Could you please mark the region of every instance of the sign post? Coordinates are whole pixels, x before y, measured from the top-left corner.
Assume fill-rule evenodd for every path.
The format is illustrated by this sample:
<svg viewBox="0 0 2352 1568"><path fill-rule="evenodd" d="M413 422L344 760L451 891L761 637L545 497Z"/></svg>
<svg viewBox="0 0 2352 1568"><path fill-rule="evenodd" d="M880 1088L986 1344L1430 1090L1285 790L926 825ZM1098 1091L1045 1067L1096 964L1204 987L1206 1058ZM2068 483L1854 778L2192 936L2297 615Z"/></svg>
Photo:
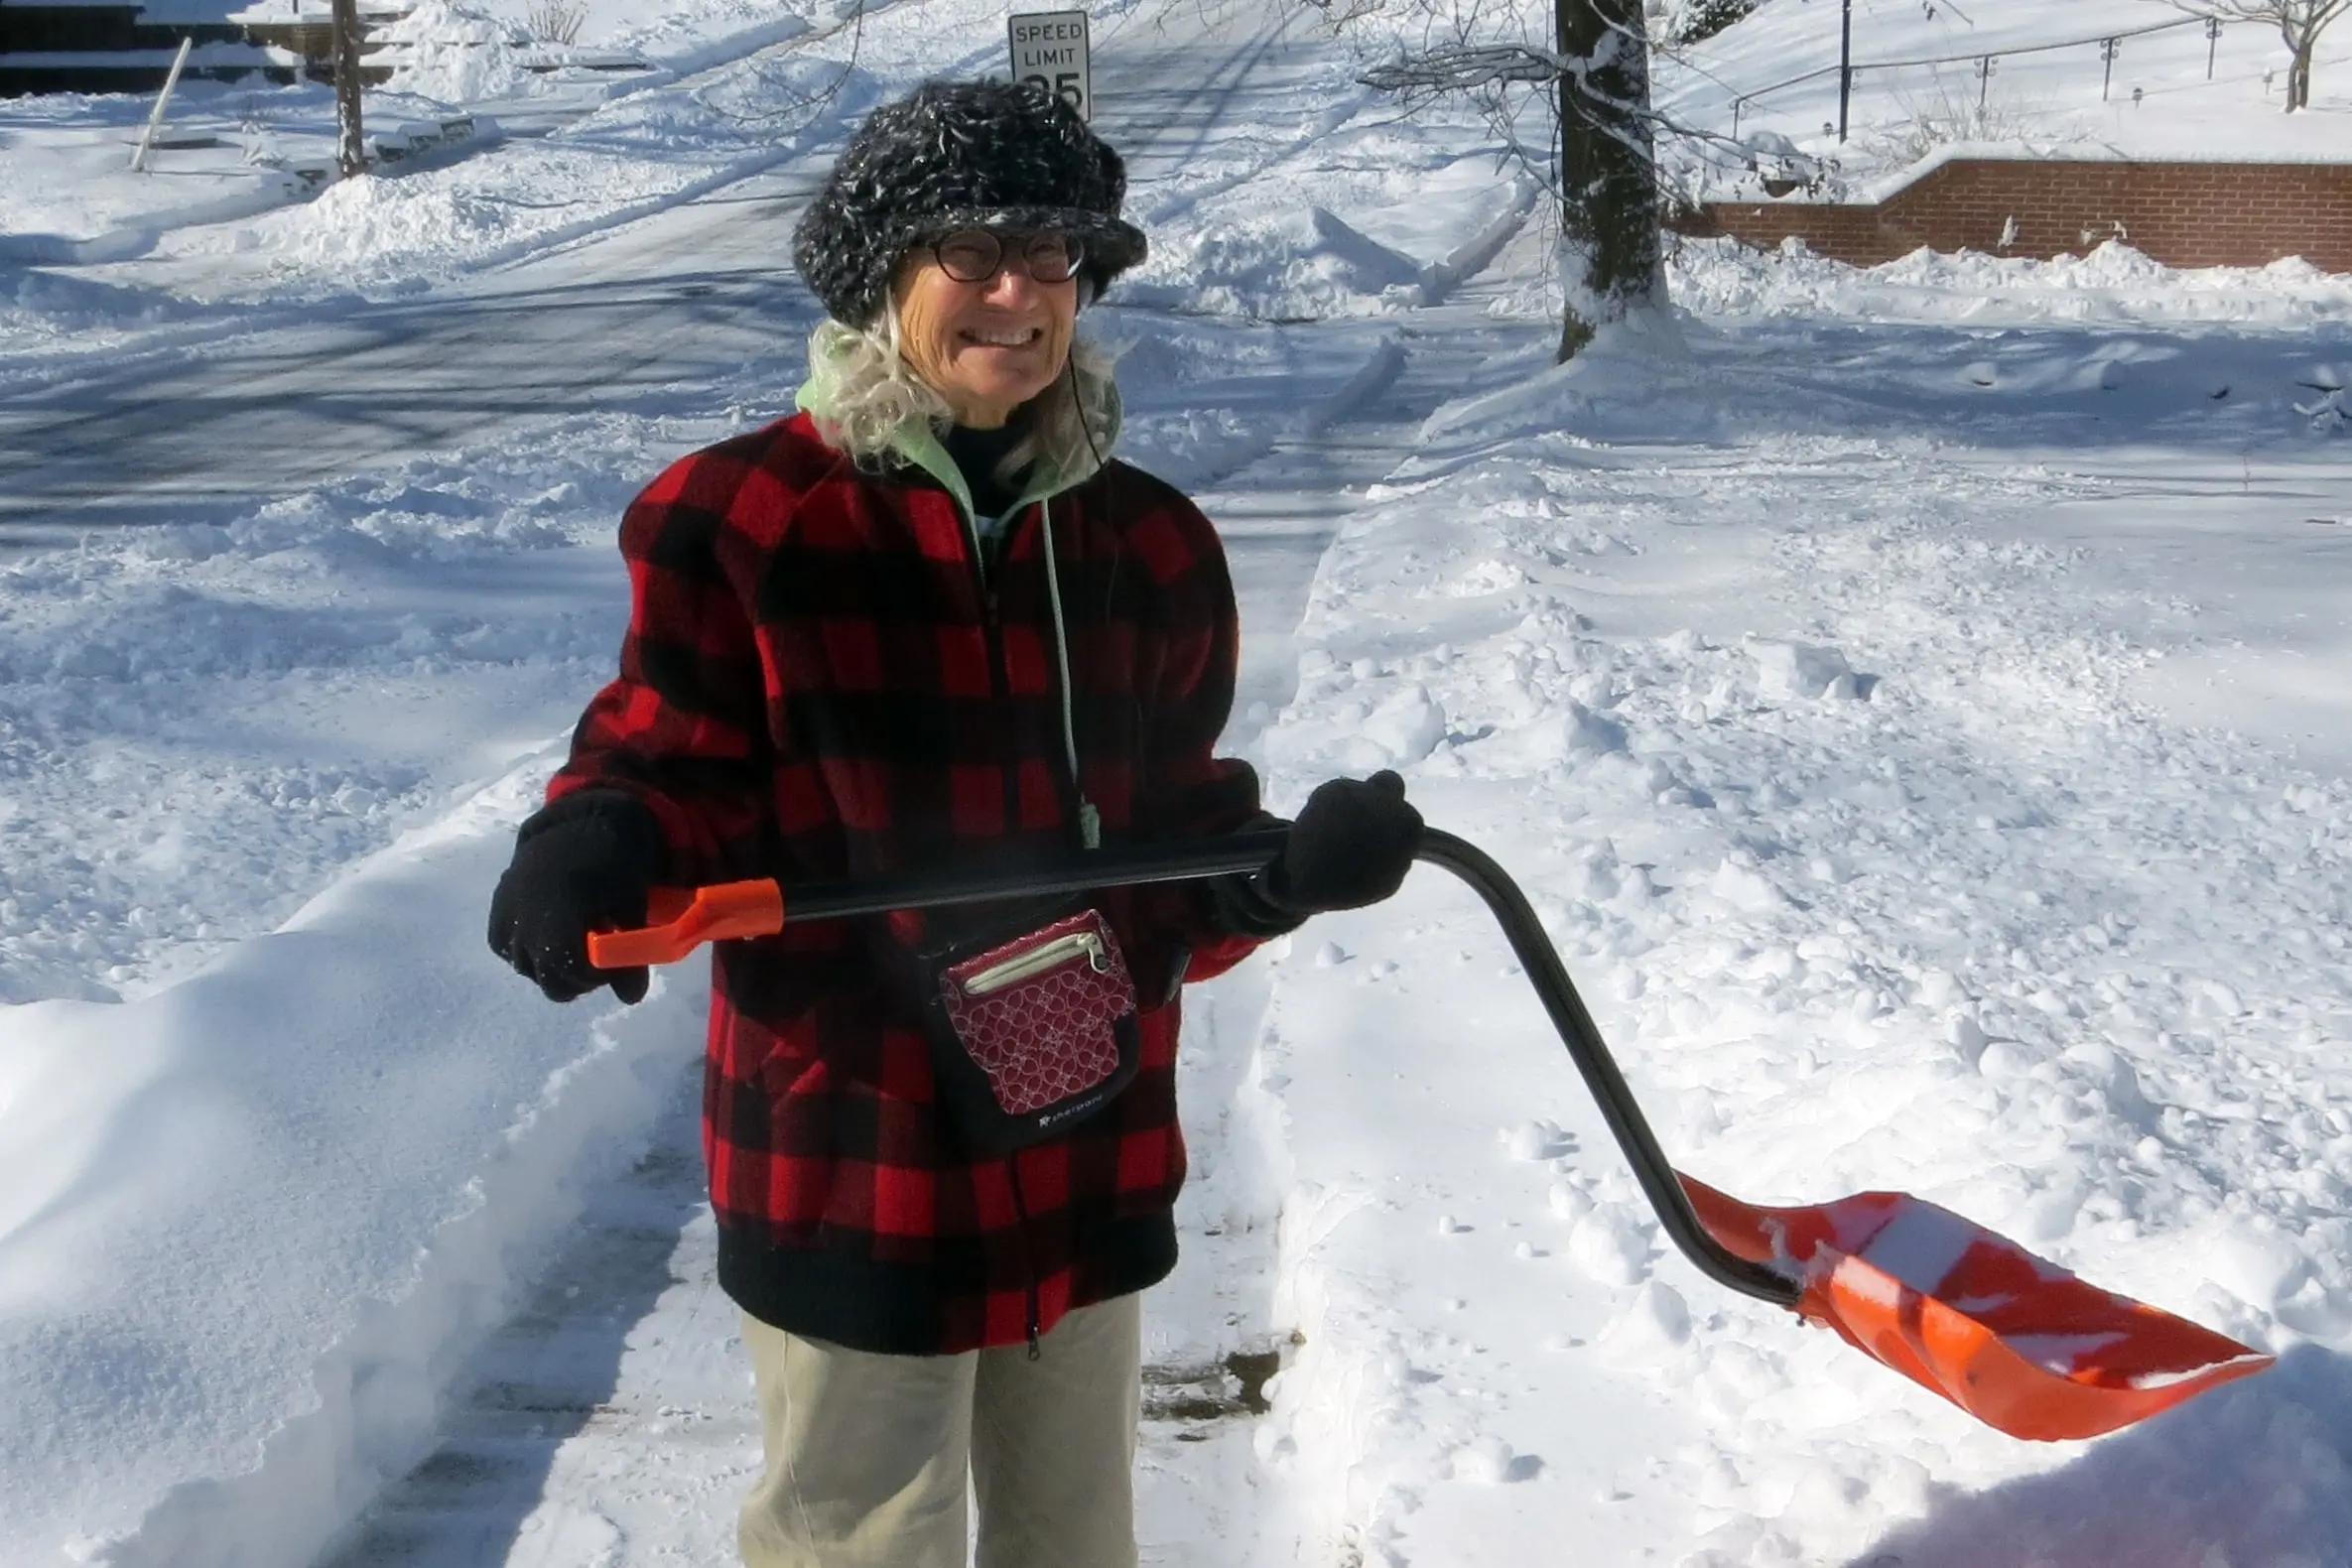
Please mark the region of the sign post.
<svg viewBox="0 0 2352 1568"><path fill-rule="evenodd" d="M188 59L194 42L192 34L183 38L144 132L138 142L131 158L130 167L133 172L144 172L151 145L164 120L168 104Z"/></svg>
<svg viewBox="0 0 2352 1568"><path fill-rule="evenodd" d="M1092 119L1091 51L1087 12L1078 10L1011 15L1007 20L1013 80L1065 98L1083 119Z"/></svg>
<svg viewBox="0 0 2352 1568"><path fill-rule="evenodd" d="M361 113L360 44L361 33L356 0L333 0L331 12L332 26L333 77L337 106L338 134L338 168L343 178L354 178L367 172Z"/></svg>

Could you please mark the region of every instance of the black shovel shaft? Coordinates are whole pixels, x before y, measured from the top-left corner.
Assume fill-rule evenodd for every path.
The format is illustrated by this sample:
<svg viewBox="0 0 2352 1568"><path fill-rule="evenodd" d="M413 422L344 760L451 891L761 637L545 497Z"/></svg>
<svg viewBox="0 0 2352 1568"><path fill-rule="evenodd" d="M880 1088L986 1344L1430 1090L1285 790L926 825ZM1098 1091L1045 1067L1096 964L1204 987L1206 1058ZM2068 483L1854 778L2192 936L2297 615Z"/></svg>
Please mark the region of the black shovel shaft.
<svg viewBox="0 0 2352 1568"><path fill-rule="evenodd" d="M1192 880L1263 869L1280 853L1287 840L1286 827L1245 832L1173 845L1115 846L1030 867L908 874L784 888L785 918L791 923L1140 884Z"/></svg>
<svg viewBox="0 0 2352 1568"><path fill-rule="evenodd" d="M1452 872L1470 885L1494 912L1664 1229L1679 1250L1708 1277L1733 1290L1793 1310L1802 1295L1800 1284L1725 1248L1704 1227L1656 1139L1557 953L1520 889L1490 856L1457 836L1426 829L1416 857Z"/></svg>
<svg viewBox="0 0 2352 1568"><path fill-rule="evenodd" d="M1453 873L1474 888L1498 919L1668 1237L1699 1271L1730 1289L1785 1307L1796 1305L1802 1290L1787 1278L1730 1251L1705 1230L1556 952L1520 889L1495 860L1464 840L1436 829L1425 829L1415 857ZM786 889L786 919L798 922L1124 885L1201 879L1262 869L1281 852L1288 829L1267 829L1183 844L1111 848L1032 868L890 877Z"/></svg>

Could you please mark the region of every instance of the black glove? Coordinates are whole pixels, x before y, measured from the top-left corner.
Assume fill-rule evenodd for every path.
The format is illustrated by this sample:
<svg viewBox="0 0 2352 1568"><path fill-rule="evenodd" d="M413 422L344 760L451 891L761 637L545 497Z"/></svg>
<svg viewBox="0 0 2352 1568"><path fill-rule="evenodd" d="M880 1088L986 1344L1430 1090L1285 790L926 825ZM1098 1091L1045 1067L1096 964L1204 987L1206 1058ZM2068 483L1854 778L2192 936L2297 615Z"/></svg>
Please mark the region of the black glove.
<svg viewBox="0 0 2352 1568"><path fill-rule="evenodd" d="M649 891L661 854L661 834L651 810L631 795L613 790L586 790L562 797L523 823L513 859L495 889L489 910L488 941L490 950L555 1001L570 1001L608 983L622 1002L634 1004L645 995L650 978L644 967L605 971L589 965L585 938L593 929L642 925Z"/></svg>
<svg viewBox="0 0 2352 1568"><path fill-rule="evenodd" d="M1227 878L1210 888L1210 898L1222 925L1251 936L1272 936L1294 929L1312 914L1370 906L1394 894L1411 865L1424 828L1420 814L1405 800L1403 780L1396 772L1384 770L1365 780L1333 779L1316 787L1299 813L1280 856L1263 871L1246 878Z"/></svg>

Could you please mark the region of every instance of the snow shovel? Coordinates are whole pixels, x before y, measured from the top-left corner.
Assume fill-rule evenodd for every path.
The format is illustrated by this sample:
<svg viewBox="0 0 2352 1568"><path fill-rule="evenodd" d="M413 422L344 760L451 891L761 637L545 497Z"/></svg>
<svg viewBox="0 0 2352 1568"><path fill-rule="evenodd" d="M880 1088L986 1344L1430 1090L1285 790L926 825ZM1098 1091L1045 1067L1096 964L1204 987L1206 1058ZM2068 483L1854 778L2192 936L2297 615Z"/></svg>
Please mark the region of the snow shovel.
<svg viewBox="0 0 2352 1568"><path fill-rule="evenodd" d="M1702 1273L1733 1290L1791 1309L2005 1433L2031 1440L2083 1439L2125 1426L2270 1365L2272 1358L2158 1309L2097 1288L1946 1210L1899 1193L1869 1192L1826 1204L1776 1208L1751 1207L1671 1168L1522 891L1496 862L1465 840L1426 829L1416 856L1465 880L1496 914L1669 1239ZM1118 847L1024 870L884 877L783 888L771 880L655 891L645 928L591 934L588 957L600 969L669 964L704 942L775 934L784 924L1111 886L1197 879L1263 868L1281 851L1287 830L1270 829L1176 846Z"/></svg>

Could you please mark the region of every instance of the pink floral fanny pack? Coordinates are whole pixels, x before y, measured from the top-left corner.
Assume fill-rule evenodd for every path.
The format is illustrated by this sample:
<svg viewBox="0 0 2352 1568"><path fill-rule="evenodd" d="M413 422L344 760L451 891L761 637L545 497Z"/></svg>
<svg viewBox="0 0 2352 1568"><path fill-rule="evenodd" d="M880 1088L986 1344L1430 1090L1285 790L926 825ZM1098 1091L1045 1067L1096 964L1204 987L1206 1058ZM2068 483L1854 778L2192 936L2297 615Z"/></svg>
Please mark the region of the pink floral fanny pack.
<svg viewBox="0 0 2352 1568"><path fill-rule="evenodd" d="M1137 1065L1136 993L1125 960L1105 916L1085 906L1009 936L980 934L924 954L929 1030L941 1104L967 1146L977 1153L1000 1153L1051 1137L1102 1110L1133 1079Z"/></svg>

